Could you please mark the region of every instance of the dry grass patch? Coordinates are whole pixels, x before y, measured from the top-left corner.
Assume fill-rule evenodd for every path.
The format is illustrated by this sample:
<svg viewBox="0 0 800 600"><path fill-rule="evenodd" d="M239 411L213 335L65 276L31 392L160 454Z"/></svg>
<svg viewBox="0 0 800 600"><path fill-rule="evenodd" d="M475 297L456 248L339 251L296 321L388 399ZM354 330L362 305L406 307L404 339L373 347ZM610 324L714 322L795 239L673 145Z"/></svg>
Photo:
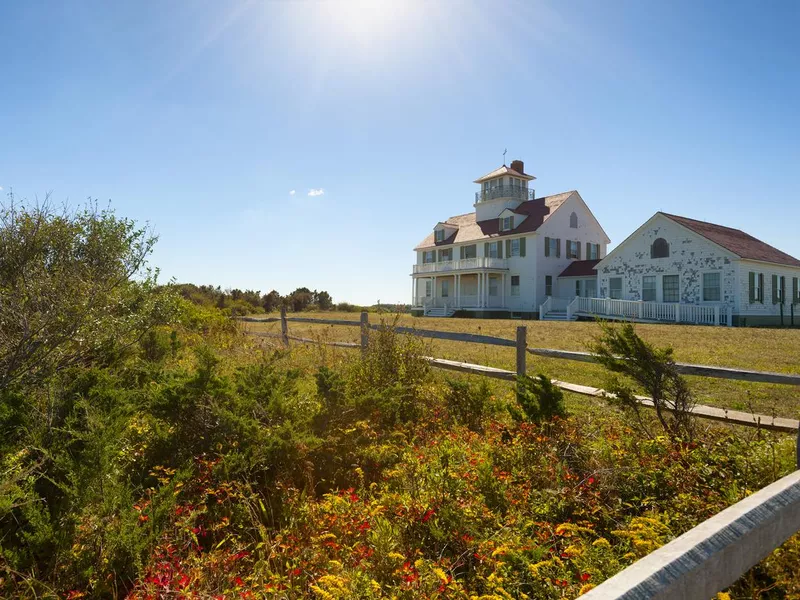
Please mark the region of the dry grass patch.
<svg viewBox="0 0 800 600"><path fill-rule="evenodd" d="M670 345L674 348L676 360L683 362L788 373L800 373L800 330L739 328L638 324L635 331L644 339L657 345ZM397 318L398 325L417 328L483 334L514 340L517 325L526 325L528 329L528 346L568 350L585 351L587 342L600 333L597 324L589 322L562 322L441 318L426 318L401 315ZM800 417L800 390L792 386L689 377L690 385L699 403L731 409L744 410L795 418ZM515 354L512 348L429 339L432 356L514 370ZM606 383L606 375L599 365L528 356L528 372L540 372L565 381L601 387ZM289 329L292 335L330 341L358 342L360 333L357 327L290 322ZM280 333L280 323L245 322L241 326L248 332ZM359 321L358 313L302 313L303 317ZM370 314L370 322L394 322L395 316Z"/></svg>

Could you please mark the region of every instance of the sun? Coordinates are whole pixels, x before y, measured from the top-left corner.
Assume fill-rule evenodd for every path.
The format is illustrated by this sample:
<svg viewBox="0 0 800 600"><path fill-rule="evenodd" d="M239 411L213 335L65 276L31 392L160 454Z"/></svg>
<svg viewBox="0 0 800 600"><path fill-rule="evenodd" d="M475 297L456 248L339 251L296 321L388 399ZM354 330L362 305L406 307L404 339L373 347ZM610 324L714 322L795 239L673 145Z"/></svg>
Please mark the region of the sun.
<svg viewBox="0 0 800 600"><path fill-rule="evenodd" d="M419 0L324 0L315 5L320 12L320 16L329 29L330 38L338 38L345 43L364 49L397 41L419 24L424 12L424 4Z"/></svg>

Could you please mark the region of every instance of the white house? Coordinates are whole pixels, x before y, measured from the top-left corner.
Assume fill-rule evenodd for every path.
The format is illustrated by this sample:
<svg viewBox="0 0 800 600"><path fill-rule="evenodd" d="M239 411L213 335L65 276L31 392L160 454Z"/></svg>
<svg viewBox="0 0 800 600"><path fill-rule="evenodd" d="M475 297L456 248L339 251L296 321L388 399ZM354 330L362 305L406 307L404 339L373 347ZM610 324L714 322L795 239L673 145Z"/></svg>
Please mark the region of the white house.
<svg viewBox="0 0 800 600"><path fill-rule="evenodd" d="M602 316L640 320L690 322L733 325L770 325L800 323L800 317L793 317L800 301L800 261L740 230L665 213L659 211L597 264L598 300L576 299L569 306L570 315Z"/></svg>
<svg viewBox="0 0 800 600"><path fill-rule="evenodd" d="M540 307L549 298L560 298L565 289L589 297L596 296L596 276L590 267L606 255L606 248L610 240L578 192L574 191L538 198L530 185L535 177L525 173L523 161L515 160L476 180L480 188L475 194L474 211L449 218L436 224L430 234L415 248L416 260L412 275L412 313L420 315L451 315L457 312L479 317L500 316L520 316L528 318L538 315ZM561 273L569 274L567 278L559 280Z"/></svg>

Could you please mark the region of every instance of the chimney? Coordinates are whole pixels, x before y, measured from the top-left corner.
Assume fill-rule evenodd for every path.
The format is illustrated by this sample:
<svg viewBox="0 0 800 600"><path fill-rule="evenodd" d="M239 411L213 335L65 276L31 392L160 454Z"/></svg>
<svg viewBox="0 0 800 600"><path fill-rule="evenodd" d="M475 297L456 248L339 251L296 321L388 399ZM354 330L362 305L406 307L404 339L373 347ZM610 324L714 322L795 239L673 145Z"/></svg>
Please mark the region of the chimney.
<svg viewBox="0 0 800 600"><path fill-rule="evenodd" d="M510 168L520 173L524 173L524 165L523 161L519 160L513 160L511 163Z"/></svg>

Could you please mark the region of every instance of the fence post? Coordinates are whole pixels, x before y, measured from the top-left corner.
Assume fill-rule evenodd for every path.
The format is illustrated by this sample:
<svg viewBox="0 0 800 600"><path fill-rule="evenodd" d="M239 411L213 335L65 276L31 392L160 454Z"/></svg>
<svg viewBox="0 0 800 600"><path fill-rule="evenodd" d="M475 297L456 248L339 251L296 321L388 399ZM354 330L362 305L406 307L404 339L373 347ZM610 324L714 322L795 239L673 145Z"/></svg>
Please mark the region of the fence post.
<svg viewBox="0 0 800 600"><path fill-rule="evenodd" d="M288 325L285 306L281 306L280 312L281 324L281 331L283 343L287 347L289 346L288 329Z"/></svg>
<svg viewBox="0 0 800 600"><path fill-rule="evenodd" d="M516 347L516 373L518 377L526 375L527 336L527 326L517 326Z"/></svg>
<svg viewBox="0 0 800 600"><path fill-rule="evenodd" d="M360 323L361 321L361 348L362 354L366 354L369 338L369 326L368 313L364 310L361 314Z"/></svg>
<svg viewBox="0 0 800 600"><path fill-rule="evenodd" d="M680 323L680 302L676 303L675 304L675 319L676 323Z"/></svg>

